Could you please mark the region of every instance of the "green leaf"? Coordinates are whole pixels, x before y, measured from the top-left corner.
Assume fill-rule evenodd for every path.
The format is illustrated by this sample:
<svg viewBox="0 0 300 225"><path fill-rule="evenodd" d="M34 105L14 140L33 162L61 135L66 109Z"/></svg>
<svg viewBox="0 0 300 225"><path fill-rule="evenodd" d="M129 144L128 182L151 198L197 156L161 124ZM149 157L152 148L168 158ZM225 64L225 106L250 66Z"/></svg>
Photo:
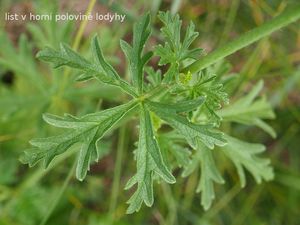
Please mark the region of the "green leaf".
<svg viewBox="0 0 300 225"><path fill-rule="evenodd" d="M180 101L176 103L170 103L166 104L164 103L150 102L150 104L159 108L167 109L169 111L173 111L171 112L176 113L189 112L194 110L201 106L205 102L206 98L204 97L200 97L195 99L190 100L186 100Z"/></svg>
<svg viewBox="0 0 300 225"><path fill-rule="evenodd" d="M152 122L149 111L141 104L140 111L140 127L138 148L136 154L137 168L137 172L127 183L125 189L129 189L135 184L137 184L137 188L135 192L128 201L129 206L126 213L132 213L139 210L143 202L148 206L152 206L154 200L153 195L153 179L154 173L160 176L164 180L168 183L175 183L175 179L171 173L167 168L162 157L157 141L154 135Z"/></svg>
<svg viewBox="0 0 300 225"><path fill-rule="evenodd" d="M199 33L197 32L195 32L195 26L193 22L191 20L190 23L185 34L185 36L182 43L181 52L181 60L183 60L189 58L194 59L198 59L198 58L200 54L203 50L199 48L197 48L190 50L189 49L189 48L194 40L198 37Z"/></svg>
<svg viewBox="0 0 300 225"><path fill-rule="evenodd" d="M273 137L276 137L276 134L272 127L271 127L261 119L271 119L275 118L275 115L270 104L265 97L255 100L259 93L263 87L263 81L259 81L245 97L240 98L235 102L217 112L218 115L223 118L224 121L236 122L248 125L255 125L259 127L269 134Z"/></svg>
<svg viewBox="0 0 300 225"><path fill-rule="evenodd" d="M94 58L96 62L107 75L115 79L119 80L120 78L118 74L115 70L104 58L99 42L97 35L96 34L92 40L92 50L94 57Z"/></svg>
<svg viewBox="0 0 300 225"><path fill-rule="evenodd" d="M144 68L145 64L149 61L152 56L152 52L148 52L144 55L142 54L146 43L151 33L150 19L150 15L151 14L147 13L134 25L132 47L126 42L121 40L120 45L129 62L133 85L138 89L138 93L143 93L144 73Z"/></svg>
<svg viewBox="0 0 300 225"><path fill-rule="evenodd" d="M173 52L168 42L167 44L166 42L165 46L159 45L155 48L155 55L159 56L160 58L158 65L165 65L170 63L175 64L175 63L178 64L177 62L178 62L176 57Z"/></svg>
<svg viewBox="0 0 300 225"><path fill-rule="evenodd" d="M234 164L237 169L242 188L246 185L246 180L245 175L244 168L252 174L255 179L257 183L261 183L263 179L264 180L268 181L273 179L274 175L272 167L270 165L270 160L258 157L257 155L265 151L265 146L260 144L256 144L245 142L235 138L226 135L226 139L229 143L221 149L226 155L228 157L232 160Z"/></svg>
<svg viewBox="0 0 300 225"><path fill-rule="evenodd" d="M60 51L55 50L51 48L47 47L43 50L39 51L37 54L37 58L41 59L41 60L53 63L54 67L57 68L63 66L68 66L74 68L83 70L87 70L90 67L92 67L91 63L72 50L70 47L65 44L61 43L60 47Z"/></svg>
<svg viewBox="0 0 300 225"><path fill-rule="evenodd" d="M164 83L169 84L167 83L171 83L178 74L179 69L179 65L177 64L172 64L164 75L163 82Z"/></svg>
<svg viewBox="0 0 300 225"><path fill-rule="evenodd" d="M215 145L222 146L226 144L226 140L224 138L222 133L213 129L211 125L194 124L187 120L186 118L175 113L173 109L166 104L163 104L155 102L147 101L147 105L149 106L150 110L157 114L161 119L165 121L175 129L181 134L182 134L187 141L191 147L196 148L198 140L209 148L212 149Z"/></svg>
<svg viewBox="0 0 300 225"><path fill-rule="evenodd" d="M162 79L161 72L160 70L155 71L152 67L145 67L145 70L147 74L147 79L151 85L153 87L151 88L158 86L160 84L161 84Z"/></svg>
<svg viewBox="0 0 300 225"><path fill-rule="evenodd" d="M215 197L214 186L214 182L221 184L225 182L224 181L215 163L213 156L213 152L205 146L202 143L198 142L195 154L193 155L191 163L187 165L183 173L184 178L189 175L196 169L200 167L201 171L200 180L196 190L196 192L201 192L201 204L206 211L211 207L212 202Z"/></svg>
<svg viewBox="0 0 300 225"><path fill-rule="evenodd" d="M169 147L169 149L170 153L174 156L179 167L185 167L190 161L190 156L191 154L189 149L184 147L180 145L175 143L171 144L170 142Z"/></svg>
<svg viewBox="0 0 300 225"><path fill-rule="evenodd" d="M163 154L164 158L168 159L167 163L168 167L169 168L186 167L190 162L191 151L185 145L185 141L179 133L172 131L171 132L159 134L158 139L159 146L161 147ZM174 156L172 157L176 160L173 164L169 156Z"/></svg>
<svg viewBox="0 0 300 225"><path fill-rule="evenodd" d="M68 115L62 117L49 114L45 114L43 117L46 122L53 126L63 128L72 129L60 135L46 138L39 138L31 140L30 143L36 148L30 152L25 152L25 154L22 158L23 163L27 163L31 166L35 165L39 160L43 159L46 168L54 158L68 150L73 145L78 142L82 143L76 170L76 178L82 181L85 177L91 163L92 155L101 156L101 149L99 149L98 143L102 136L114 126L125 114L136 106L136 101L131 101L131 102L109 109L95 113L89 114L79 118ZM96 160L98 160L97 156Z"/></svg>
<svg viewBox="0 0 300 225"><path fill-rule="evenodd" d="M204 105L205 106L201 108L201 112L205 115L207 120L219 125L221 120L221 116L218 116L217 111L224 105L229 104L228 94L226 93L223 85L220 81L215 74L214 68L208 68L208 69L200 72L200 76L196 74L196 81L191 88L187 88L191 95L195 97L200 96L205 96L206 100Z"/></svg>
<svg viewBox="0 0 300 225"><path fill-rule="evenodd" d="M174 15L174 16L168 11L166 12L159 12L158 17L163 23L165 27L161 28L161 31L166 39L166 40L170 45L170 46L175 52L176 50L178 51L181 44L180 41L180 34L182 22L180 19L178 14Z"/></svg>
<svg viewBox="0 0 300 225"><path fill-rule="evenodd" d="M76 170L76 176L80 181L84 180L85 177L90 167L91 160L93 155L97 155L101 150L97 149L99 145L97 145L97 143L100 139L99 140L99 136L104 134L105 131L100 131L99 133L99 127L98 129L94 129L87 135L83 135L83 141L78 158ZM98 157L96 157L96 160L98 160Z"/></svg>
<svg viewBox="0 0 300 225"><path fill-rule="evenodd" d="M197 167L202 171L197 191L201 193L201 203L206 210L210 207L215 196L214 183L225 183L214 161L215 146L221 146L223 151L234 163L237 168L242 185L246 182L244 168L252 173L257 182L273 178L273 173L268 160L260 158L256 155L264 150L264 146L256 144L247 143L225 135L217 129L222 116L225 121L233 121L246 124L255 124L274 136L275 132L262 120L275 117L270 105L265 99L254 100L263 86L261 82L246 96L237 101L233 105L218 111L223 104L227 103L228 97L223 87L221 76L226 73L228 68L220 64L200 72L200 76L195 73L238 49L243 45L245 46L257 39L260 34L251 33L236 41L237 47L230 45L212 54L215 58L208 56L203 58L203 63L196 62L180 73L182 66L197 60L202 50L190 47L198 35L192 22L188 26L184 36L180 36L182 23L178 15L173 16L168 12L158 14L164 25L161 31L165 39L165 43L154 48L156 53L160 58L158 65L167 65L168 69L163 75L153 69L147 69L146 65L152 56L152 52L144 52L145 45L151 33L150 16L149 12L134 24L133 39L131 45L124 41L119 42L127 58L131 75L131 85L121 78L111 64L104 58L99 41L96 36L92 39L91 48L93 59L89 61L63 43L58 51L48 47L37 54L40 59L53 63L55 67L67 66L82 71L77 80L84 81L93 78L110 85L117 86L127 93L134 97L133 101L113 108L79 117L66 114L62 116L45 114L43 118L50 125L65 129L60 135L44 138L37 138L30 141L33 147L23 154L22 161L32 166L42 159L47 167L55 157L66 152L72 146L79 143L80 147L77 158L76 177L80 180L84 179L92 162L102 157L107 151L99 140L106 134L130 111L139 106L139 140L135 151L136 165L136 173L127 183L125 189L136 187L135 191L128 201L127 213L132 213L139 210L143 203L150 207L154 201L153 186L154 180L160 179L168 183L174 183L175 179L171 172L178 167L184 167L183 176L191 174ZM30 51L25 40L20 39L20 57L16 57L17 54L13 47L0 42L0 51L8 53L9 57L16 58L15 62L0 58L0 64L8 68L15 68L21 64L27 71L26 62L26 55ZM269 33L283 25L295 20L298 15L294 12L277 19L265 26ZM29 78L34 68L30 68L26 73ZM195 150L192 155L187 143ZM149 82L144 82L145 73ZM76 96L72 95L72 99L76 101ZM165 134L172 135L164 138ZM120 97L117 101L124 101ZM164 122L168 127L162 126ZM172 130L166 132L166 128Z"/></svg>
<svg viewBox="0 0 300 225"><path fill-rule="evenodd" d="M126 81L122 80L112 66L104 59L100 46L99 42L96 36L92 40L92 51L95 59L94 62L90 62L71 49L70 47L64 44L60 44L60 50L58 51L48 47L38 52L37 57L42 60L52 63L56 69L57 68L63 66L68 66L72 68L81 70L82 74L77 78L77 81L84 81L89 79L94 78L104 83L120 87L124 91L129 94L136 97L137 95L133 89Z"/></svg>
<svg viewBox="0 0 300 225"><path fill-rule="evenodd" d="M189 50L191 43L196 39L199 34L198 32L195 32L195 26L192 21L188 26L184 37L182 43L180 38L181 26L182 22L177 14L173 17L169 11L167 12L159 12L158 18L163 22L164 26L161 30L163 35L166 40L165 46L159 45L155 48L155 54L160 57L159 65L163 65L170 64L174 65L175 64L179 65L183 60L188 59L197 59L202 51L202 49L198 48L193 49Z"/></svg>
<svg viewBox="0 0 300 225"><path fill-rule="evenodd" d="M42 77L39 70L38 72L38 67L36 61L32 55L33 47L29 41L24 34L20 35L18 43L18 51L14 46L5 32L0 30L0 67L8 70L12 72L16 75L26 79L26 81L30 82L31 88L36 88L39 92L41 96L45 96L48 94L46 88L46 81L43 75Z"/></svg>

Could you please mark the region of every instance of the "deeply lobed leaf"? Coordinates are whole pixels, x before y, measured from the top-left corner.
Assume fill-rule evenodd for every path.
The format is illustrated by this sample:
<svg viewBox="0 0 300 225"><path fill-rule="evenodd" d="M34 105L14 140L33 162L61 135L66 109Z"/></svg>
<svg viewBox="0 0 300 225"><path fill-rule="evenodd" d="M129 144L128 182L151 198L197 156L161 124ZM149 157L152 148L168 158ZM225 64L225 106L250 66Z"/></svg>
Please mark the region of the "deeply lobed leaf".
<svg viewBox="0 0 300 225"><path fill-rule="evenodd" d="M128 83L122 79L120 77L111 65L104 59L97 35L92 40L91 46L94 57L94 62L90 62L71 49L70 47L65 44L61 44L60 50L55 50L51 48L46 48L42 51L38 52L37 57L42 60L53 63L54 67L57 68L63 66L67 66L76 69L78 69L84 73L77 78L78 81L84 81L89 79L94 78L104 83L111 85L118 86L127 93L133 96L137 96L135 92L131 86Z"/></svg>
<svg viewBox="0 0 300 225"><path fill-rule="evenodd" d="M165 121L180 133L182 134L192 148L196 148L198 141L202 142L206 146L211 149L214 148L215 145L222 146L226 144L226 140L224 138L223 133L214 130L212 126L208 124L206 125L195 124L190 122L186 118L175 113L170 106L170 109L167 104L163 104L155 102L147 101L147 104L151 110L157 114L161 119Z"/></svg>
<svg viewBox="0 0 300 225"><path fill-rule="evenodd" d="M139 94L143 93L144 79L144 68L145 64L149 61L152 56L152 52L148 52L143 55L143 50L148 39L151 33L150 19L150 15L151 14L147 13L134 25L132 47L126 42L122 40L120 43L121 47L127 58L129 62L132 81L135 88L137 88Z"/></svg>
<svg viewBox="0 0 300 225"><path fill-rule="evenodd" d="M222 177L215 163L213 156L213 151L209 149L198 141L196 151L191 162L185 168L183 175L185 177L191 174L195 169L199 167L201 169L201 173L199 183L197 187L197 192L201 192L201 204L205 210L209 209L215 197L214 186L214 182L217 183L222 184L225 182Z"/></svg>
<svg viewBox="0 0 300 225"><path fill-rule="evenodd" d="M152 52L143 53L145 45L151 33L149 13L142 17L134 26L132 45L122 40L120 44L128 60L131 75L132 85L123 80L112 66L105 60L97 37L92 38L93 61L88 61L63 43L59 51L48 48L38 53L39 58L53 63L55 67L66 66L80 70L84 73L77 79L82 81L92 78L96 78L102 82L120 87L124 91L136 99L123 105L81 117L76 117L69 115L62 117L46 114L43 119L51 125L69 130L60 135L46 138L32 139L31 144L35 147L29 152L25 152L23 161L31 166L43 159L46 166L58 155L63 153L76 143L81 143L81 147L78 157L76 175L79 180L84 179L90 166L92 159L97 159L102 155L98 142L124 115L139 104L139 140L136 152L136 174L127 182L126 190L136 185L136 190L128 201L127 213L138 211L143 203L150 207L154 202L153 191L153 183L156 178L160 178L168 183L174 183L175 179L171 172L174 167L167 159L166 154L170 153L177 165L184 168L184 176L190 175L198 166L201 171L201 175L197 191L201 193L201 203L206 210L210 207L215 196L214 189L214 183L225 183L214 161L213 150L216 146L220 146L223 151L234 163L237 168L242 185L245 185L245 176L243 168L249 170L258 182L272 179L273 174L268 161L255 156L265 149L262 145L247 143L224 134L216 129L221 119L248 124L256 124L274 136L274 132L262 119L270 118L274 116L270 106L265 99L254 100L262 87L262 83L258 84L247 96L237 101L233 105L220 110L221 106L229 100L218 74L220 70L214 71L213 66L198 74L193 74L189 71L180 74L181 66L199 57L201 50L197 48L193 49L191 45L198 35L192 22L188 26L183 40L180 35L182 23L178 15L172 16L170 12L164 13L160 12L159 17L165 26L161 30L166 42L164 46L160 45L156 46L155 53L160 57L159 65L169 64L168 70L162 75L160 71L152 68L145 69L145 66L152 56ZM172 138L162 138L156 139L156 133L164 122L174 129ZM193 155L187 148L186 142L195 150ZM148 76L149 83L144 81L144 71Z"/></svg>
<svg viewBox="0 0 300 225"><path fill-rule="evenodd" d="M54 126L62 128L71 129L71 130L60 135L46 138L39 138L31 140L30 142L36 149L32 152L26 152L22 160L24 163L28 163L31 167L39 161L43 159L46 168L55 157L63 153L76 143L81 142L81 148L76 169L76 178L82 181L85 177L89 168L92 158L98 159L101 150L97 144L104 134L112 128L125 114L136 106L135 100L128 103L109 109L100 112L89 114L79 118L68 115L61 117L47 114L43 117L46 122Z"/></svg>
<svg viewBox="0 0 300 225"><path fill-rule="evenodd" d="M202 51L203 50L199 48L189 49L192 43L197 37L200 34L197 32L195 32L195 26L192 21L188 26L184 37L182 41L180 35L182 22L180 19L178 14L174 16L169 12L160 12L158 16L161 21L163 22L164 26L161 30L164 37L166 41L164 45L165 46L159 45L155 48L155 54L160 57L159 65L163 65L170 64L170 69L177 67L177 74L179 71L179 66L184 60L189 59L197 59Z"/></svg>
<svg viewBox="0 0 300 225"><path fill-rule="evenodd" d="M228 145L224 146L222 150L226 155L228 157L232 160L237 169L242 188L246 185L246 180L245 175L244 168L250 172L253 176L257 183L261 183L262 179L268 181L273 179L274 175L272 167L270 165L270 160L268 159L259 158L257 155L265 151L265 146L260 144L256 144L245 142L235 138L226 135L226 140L228 141Z"/></svg>
<svg viewBox="0 0 300 225"><path fill-rule="evenodd" d="M153 177L155 173L168 183L175 183L175 178L168 169L165 164L160 151L159 146L153 132L153 127L149 111L145 107L144 105L140 105L140 125L139 140L138 147L136 155L137 167L137 172L127 183L125 189L129 189L135 184L137 184L137 188L135 192L128 201L129 206L126 213L132 213L139 210L143 202L148 206L152 206L154 200L153 197Z"/></svg>
<svg viewBox="0 0 300 225"><path fill-rule="evenodd" d="M274 119L275 115L269 102L263 97L259 99L255 100L261 90L263 86L263 81L259 81L246 96L241 98L232 104L218 111L218 115L222 117L224 121L230 121L244 124L249 125L255 125L259 127L269 134L273 137L276 137L276 132L266 123L261 119Z"/></svg>

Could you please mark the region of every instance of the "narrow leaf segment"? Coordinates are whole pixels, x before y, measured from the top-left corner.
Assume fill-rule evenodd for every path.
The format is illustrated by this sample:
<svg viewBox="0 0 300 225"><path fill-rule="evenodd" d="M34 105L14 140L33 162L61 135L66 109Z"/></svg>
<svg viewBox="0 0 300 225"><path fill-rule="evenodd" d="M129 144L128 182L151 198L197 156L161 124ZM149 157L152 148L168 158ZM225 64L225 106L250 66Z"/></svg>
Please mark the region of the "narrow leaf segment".
<svg viewBox="0 0 300 225"><path fill-rule="evenodd" d="M152 206L154 200L153 197L153 185L154 173L160 176L164 180L168 183L175 183L175 179L171 173L166 167L163 159L155 136L153 131L153 127L149 111L145 107L144 105L140 105L140 127L138 148L136 154L137 168L137 172L127 183L125 189L129 189L135 184L137 184L137 189L130 199L128 200L129 206L126 213L132 213L139 210L143 201L148 206Z"/></svg>

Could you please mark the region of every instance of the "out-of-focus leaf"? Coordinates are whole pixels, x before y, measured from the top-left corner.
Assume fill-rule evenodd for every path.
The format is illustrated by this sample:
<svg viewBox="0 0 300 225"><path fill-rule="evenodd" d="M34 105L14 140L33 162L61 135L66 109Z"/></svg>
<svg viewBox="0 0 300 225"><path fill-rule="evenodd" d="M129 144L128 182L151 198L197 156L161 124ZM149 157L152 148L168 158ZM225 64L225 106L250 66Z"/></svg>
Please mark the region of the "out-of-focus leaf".
<svg viewBox="0 0 300 225"><path fill-rule="evenodd" d="M235 138L226 135L226 139L229 143L221 149L233 162L237 169L242 188L246 185L246 181L244 169L248 170L252 174L255 179L257 183L261 183L263 179L264 180L268 181L273 179L274 176L273 169L270 165L270 160L256 156L266 150L264 145L245 142Z"/></svg>
<svg viewBox="0 0 300 225"><path fill-rule="evenodd" d="M201 171L200 180L196 191L201 193L201 204L205 210L209 209L215 197L214 186L214 182L220 184L224 183L224 181L217 167L216 167L212 152L214 150L211 150L206 147L202 143L198 142L195 154L193 155L191 163L184 169L183 176L185 177L191 174L196 168L200 167Z"/></svg>
<svg viewBox="0 0 300 225"><path fill-rule="evenodd" d="M259 127L269 134L273 137L276 137L276 134L273 128L268 125L263 119L274 119L275 115L270 104L265 97L255 100L261 90L263 86L263 81L259 81L245 97L240 98L235 102L231 104L217 112L218 115L223 118L224 121L231 121L248 125L254 125Z"/></svg>

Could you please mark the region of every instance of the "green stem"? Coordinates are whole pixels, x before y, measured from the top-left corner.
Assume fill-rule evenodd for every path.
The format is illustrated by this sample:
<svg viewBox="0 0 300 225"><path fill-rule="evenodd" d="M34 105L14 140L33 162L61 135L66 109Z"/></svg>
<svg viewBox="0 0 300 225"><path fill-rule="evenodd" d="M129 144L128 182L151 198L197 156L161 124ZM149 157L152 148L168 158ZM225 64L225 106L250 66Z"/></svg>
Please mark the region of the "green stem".
<svg viewBox="0 0 300 225"><path fill-rule="evenodd" d="M32 174L24 179L24 180L14 191L8 202L6 204L2 209L3 216L4 215L6 215L9 209L19 197L20 195L36 184L43 178L54 168L61 163L65 161L65 160L76 152L77 148L74 148L64 154L51 164L50 165L45 171L45 169L41 167L38 169Z"/></svg>
<svg viewBox="0 0 300 225"><path fill-rule="evenodd" d="M162 190L164 194L164 196L166 200L166 205L168 206L169 214L166 220L167 222L168 220L167 224L171 224L173 225L178 224L177 217L177 203L173 196L172 191L169 185L165 183L162 183Z"/></svg>
<svg viewBox="0 0 300 225"><path fill-rule="evenodd" d="M78 48L83 35L83 33L88 22L88 20L83 20L80 24L79 28L77 32L72 46L73 50L77 50ZM60 85L59 88L57 96L60 98L64 95L63 94L68 82L68 78L71 70L68 68L67 67L64 71L63 77ZM89 4L85 13L85 15L87 15L91 13L96 3L96 0L90 0Z"/></svg>
<svg viewBox="0 0 300 225"><path fill-rule="evenodd" d="M262 192L263 188L263 186L261 185L255 188L247 198L243 206L240 210L235 218L233 223L231 224L235 225L244 224L246 219L249 218L249 213L250 215L251 211L257 202Z"/></svg>
<svg viewBox="0 0 300 225"><path fill-rule="evenodd" d="M189 211L191 207L193 199L194 199L196 190L198 183L198 169L196 169L196 171L189 176L187 180L187 184L185 185L184 196L182 200L181 199L182 204L181 205L185 210Z"/></svg>
<svg viewBox="0 0 300 225"><path fill-rule="evenodd" d="M239 184L236 184L230 191L226 192L218 202L214 204L214 206L203 216L208 219L214 218L221 210L223 210L226 206L230 205L229 204L234 198L241 190L241 188Z"/></svg>
<svg viewBox="0 0 300 225"><path fill-rule="evenodd" d="M127 144L126 134L127 132L127 127L125 123L119 130L117 151L115 167L114 172L113 184L112 189L110 202L109 213L109 215L112 223L114 220L114 214L117 204L117 200L120 184L122 165L123 153L126 148Z"/></svg>
<svg viewBox="0 0 300 225"><path fill-rule="evenodd" d="M171 9L170 10L172 15L175 15L179 10L182 3L182 1L180 0L173 0L172 2Z"/></svg>
<svg viewBox="0 0 300 225"><path fill-rule="evenodd" d="M220 48L214 51L201 59L198 60L182 70L183 73L187 73L189 70L191 73L195 73L213 64L231 54L253 43L279 29L293 22L294 22L300 18L300 7L298 6L291 9L287 10L280 15L262 25L247 32L231 42Z"/></svg>
<svg viewBox="0 0 300 225"><path fill-rule="evenodd" d="M227 40L229 36L229 34L234 23L239 6L240 2L240 0L233 0L231 4L230 8L226 22L225 27L223 33L219 42L219 45L223 45Z"/></svg>
<svg viewBox="0 0 300 225"><path fill-rule="evenodd" d="M78 32L76 34L74 42L72 46L73 49L76 50L78 49L83 33L88 22L88 20L84 20L80 25ZM91 0L89 3L88 7L86 11L85 15L87 15L91 13L96 3L96 0Z"/></svg>
<svg viewBox="0 0 300 225"><path fill-rule="evenodd" d="M72 177L75 171L76 166L76 162L75 159L72 167L68 174L68 175L64 182L62 187L61 188L59 192L56 196L54 200L50 206L50 207L40 225L45 225L59 202L68 185L69 184Z"/></svg>

